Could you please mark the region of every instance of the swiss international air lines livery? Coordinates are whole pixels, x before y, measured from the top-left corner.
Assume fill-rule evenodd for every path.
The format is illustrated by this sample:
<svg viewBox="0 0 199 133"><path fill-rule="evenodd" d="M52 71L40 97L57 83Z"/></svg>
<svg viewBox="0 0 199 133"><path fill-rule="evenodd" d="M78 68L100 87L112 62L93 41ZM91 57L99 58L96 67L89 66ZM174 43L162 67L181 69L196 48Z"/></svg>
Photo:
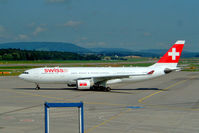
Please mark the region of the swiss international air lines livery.
<svg viewBox="0 0 199 133"><path fill-rule="evenodd" d="M171 47L163 57L161 57L159 61L153 65L148 67L53 67L37 68L28 70L23 73L19 76L22 79L36 84L36 89L40 89L39 84L66 84L70 87L77 87L77 89L92 89L108 91L112 90L109 86L108 88L107 85L116 83L140 81L155 78L169 73L173 71L179 70L179 68L177 68L177 65L181 55L185 41L181 40L179 40Z"/></svg>

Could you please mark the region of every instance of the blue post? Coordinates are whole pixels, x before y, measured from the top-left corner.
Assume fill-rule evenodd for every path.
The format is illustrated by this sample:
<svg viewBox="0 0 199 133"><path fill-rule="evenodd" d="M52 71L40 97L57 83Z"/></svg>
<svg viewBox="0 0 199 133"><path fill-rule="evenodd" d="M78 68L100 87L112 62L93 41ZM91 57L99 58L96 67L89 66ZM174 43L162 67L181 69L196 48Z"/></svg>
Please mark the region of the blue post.
<svg viewBox="0 0 199 133"><path fill-rule="evenodd" d="M84 133L84 115L83 102L80 108L81 110L80 114L81 112L81 131L82 129L81 133Z"/></svg>
<svg viewBox="0 0 199 133"><path fill-rule="evenodd" d="M45 102L45 133L49 133L49 114L48 109L49 111L47 104Z"/></svg>

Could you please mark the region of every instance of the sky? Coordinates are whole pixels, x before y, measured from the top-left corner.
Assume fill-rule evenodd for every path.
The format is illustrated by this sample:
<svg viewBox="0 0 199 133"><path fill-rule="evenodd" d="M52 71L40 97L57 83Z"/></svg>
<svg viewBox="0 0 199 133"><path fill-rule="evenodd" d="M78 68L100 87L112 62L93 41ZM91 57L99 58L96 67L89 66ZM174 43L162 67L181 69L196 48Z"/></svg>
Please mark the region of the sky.
<svg viewBox="0 0 199 133"><path fill-rule="evenodd" d="M99 47L108 48L122 48L134 50L153 49L163 49L168 48L175 43L176 40L186 40L185 50L195 52L199 52L199 0L0 0L0 43L11 42L25 42L40 41L65 42L72 43L87 48Z"/></svg>

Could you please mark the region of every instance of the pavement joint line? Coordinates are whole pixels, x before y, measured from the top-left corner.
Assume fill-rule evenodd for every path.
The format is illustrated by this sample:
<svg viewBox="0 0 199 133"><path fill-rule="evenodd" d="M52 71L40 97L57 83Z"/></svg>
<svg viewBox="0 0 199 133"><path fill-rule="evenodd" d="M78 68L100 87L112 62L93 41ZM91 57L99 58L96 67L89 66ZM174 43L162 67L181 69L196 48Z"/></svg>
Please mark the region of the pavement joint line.
<svg viewBox="0 0 199 133"><path fill-rule="evenodd" d="M187 78L189 79L179 81L169 86L168 87L161 90L153 93L144 97L139 99L138 102L144 104L146 103L144 101L149 98L164 91L176 86L187 81L196 77L198 76L193 76L191 77Z"/></svg>
<svg viewBox="0 0 199 133"><path fill-rule="evenodd" d="M78 102L80 101L76 101L72 99L61 98L52 96L49 96L37 94L25 92L13 92L15 93L27 95L37 97L50 98L50 99L63 100L61 101L67 100L71 102ZM115 104L111 103L97 102L83 102L86 104L96 105L96 104L100 105L115 106L125 106L123 107L127 106L131 106L133 105L125 104ZM6 91L12 92L14 91L8 90L3 90ZM135 106L134 104L133 106Z"/></svg>
<svg viewBox="0 0 199 133"><path fill-rule="evenodd" d="M9 111L0 113L0 117L2 115L4 115L16 112L22 111L27 109L31 109L42 105L44 104L39 104L37 105L36 105L28 107L21 108Z"/></svg>
<svg viewBox="0 0 199 133"><path fill-rule="evenodd" d="M16 92L16 93L28 95L39 97L50 98L50 99L63 100L69 100L70 101L71 100L73 102L78 102L80 101L75 101L72 99L58 98L59 97L48 96L36 94L33 94L25 92ZM86 104L97 104L101 105L99 104L103 105L118 106L128 106L130 105L122 104L117 104L107 103L93 102L83 102Z"/></svg>
<svg viewBox="0 0 199 133"><path fill-rule="evenodd" d="M47 96L38 94L34 94L25 92L17 92L15 93L22 94L29 95L37 97L41 97L54 99L59 100L64 100L64 98L60 98L51 96Z"/></svg>
<svg viewBox="0 0 199 133"><path fill-rule="evenodd" d="M86 104L92 104L96 105L96 104L100 105L104 105L115 106L125 106L123 107L127 106L131 106L133 105L121 104L116 104L110 103L96 102L83 102ZM134 104L133 106L135 106Z"/></svg>
<svg viewBox="0 0 199 133"><path fill-rule="evenodd" d="M121 112L118 114L113 116L99 124L96 125L86 130L85 133L88 133L99 127L108 123L112 120L113 120L119 117L123 114L128 112L132 110L133 109L128 109L128 110Z"/></svg>

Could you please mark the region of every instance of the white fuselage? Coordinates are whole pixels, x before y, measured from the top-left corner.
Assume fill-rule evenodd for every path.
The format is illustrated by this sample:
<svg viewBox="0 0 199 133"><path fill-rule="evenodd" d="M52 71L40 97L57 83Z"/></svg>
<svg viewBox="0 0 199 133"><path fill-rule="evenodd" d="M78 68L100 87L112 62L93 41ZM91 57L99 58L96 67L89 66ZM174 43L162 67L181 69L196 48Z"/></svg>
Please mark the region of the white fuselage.
<svg viewBox="0 0 199 133"><path fill-rule="evenodd" d="M100 76L98 77L117 75L134 75L139 74L139 76L129 76L129 78L124 78L112 79L107 81L107 84L119 83L122 82L128 82L139 81L154 78L165 74L163 68L139 67L47 67L43 68L37 68L28 70L19 76L21 79L38 84L42 83L45 84L50 84L48 83L57 84L76 84L76 80L78 79L90 77L95 77ZM154 70L154 72L155 73L146 75L147 71L148 72L152 70Z"/></svg>
<svg viewBox="0 0 199 133"><path fill-rule="evenodd" d="M40 89L39 84L43 83L50 84L50 83L55 84L66 84L69 86L76 86L78 90L79 89L104 89L105 91L109 91L111 87L106 87L107 84L110 84L124 82L129 82L140 81L155 78L167 74L165 73L170 73L171 71L178 70L177 65L179 61L182 50L184 46L185 41L183 40L179 40L163 55L165 56L161 57L159 61L151 66L147 67L53 67L37 68L28 70L23 73L19 76L20 78L37 84L37 89Z"/></svg>

